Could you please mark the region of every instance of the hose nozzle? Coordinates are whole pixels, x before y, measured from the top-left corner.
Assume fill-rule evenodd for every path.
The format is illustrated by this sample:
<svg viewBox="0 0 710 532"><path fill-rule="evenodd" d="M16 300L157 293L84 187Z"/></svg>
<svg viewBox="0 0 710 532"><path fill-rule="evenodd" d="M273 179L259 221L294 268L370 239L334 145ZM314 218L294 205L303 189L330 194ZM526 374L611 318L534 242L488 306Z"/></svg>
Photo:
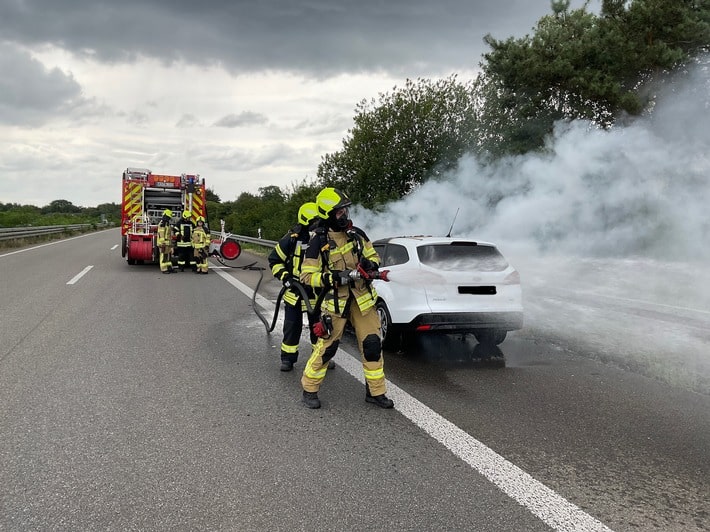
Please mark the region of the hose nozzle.
<svg viewBox="0 0 710 532"><path fill-rule="evenodd" d="M389 283L388 273L389 275L389 270L373 270L367 271L361 266L363 265L358 264L357 270L353 270L352 274L362 279L371 280L381 280Z"/></svg>

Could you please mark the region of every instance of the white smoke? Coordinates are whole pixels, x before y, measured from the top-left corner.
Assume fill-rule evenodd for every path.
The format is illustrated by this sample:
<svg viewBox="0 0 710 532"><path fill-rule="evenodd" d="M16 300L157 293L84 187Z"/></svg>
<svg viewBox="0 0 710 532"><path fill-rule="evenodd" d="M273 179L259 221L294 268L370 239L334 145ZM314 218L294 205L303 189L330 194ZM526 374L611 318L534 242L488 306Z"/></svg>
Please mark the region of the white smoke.
<svg viewBox="0 0 710 532"><path fill-rule="evenodd" d="M667 86L652 115L605 132L580 121L558 124L549 140L547 153L507 158L494 166L482 165L472 156L462 158L456 170L440 180L427 182L415 192L377 213L360 208L352 209L352 219L373 239L401 235L447 235L458 209L451 236L468 237L495 243L521 274L525 323L523 334L573 350L701 393L710 394L710 322L710 155L710 79L708 67L702 65Z"/></svg>
<svg viewBox="0 0 710 532"><path fill-rule="evenodd" d="M456 170L436 181L429 181L407 197L391 204L382 212L377 214L361 209L353 209L353 219L373 238L398 235L426 234L443 235L448 232L458 208L453 235L471 237L534 250L587 256L704 259L710 257L710 156L710 105L708 67L698 67L683 79L672 84L673 90L660 97L653 115L608 131L598 130L584 120L557 124L548 144L548 153L507 158L493 166L483 166L472 156L463 157Z"/></svg>

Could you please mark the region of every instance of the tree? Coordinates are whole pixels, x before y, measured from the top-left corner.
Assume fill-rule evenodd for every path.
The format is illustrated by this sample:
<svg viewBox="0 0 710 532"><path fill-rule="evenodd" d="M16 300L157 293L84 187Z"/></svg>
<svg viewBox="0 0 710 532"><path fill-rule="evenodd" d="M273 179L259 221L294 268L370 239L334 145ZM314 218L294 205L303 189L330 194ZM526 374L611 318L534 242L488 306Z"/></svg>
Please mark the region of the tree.
<svg viewBox="0 0 710 532"><path fill-rule="evenodd" d="M377 206L407 194L426 180L454 166L462 155L476 142L476 118L474 110L472 84L458 82L454 74L448 78L434 81L427 79L407 80L403 88L395 87L391 93L380 94L379 102L363 100L357 105L354 125L339 152L324 155L318 169L318 176L323 186L336 186L348 194L352 200L370 208Z"/></svg>
<svg viewBox="0 0 710 532"><path fill-rule="evenodd" d="M225 224L228 230L236 234L257 237L260 228L262 238L270 240L279 240L297 221L297 211L304 202L313 201L321 187L315 183L304 181L293 185L285 191L276 186L263 187L258 189L258 194L242 193L235 202L211 205L219 205L218 217L225 220ZM210 216L215 216L215 211L210 211Z"/></svg>
<svg viewBox="0 0 710 532"><path fill-rule="evenodd" d="M477 81L478 97L484 149L494 155L521 153L544 146L545 136L551 132L554 122L561 119L586 119L603 128L611 127L621 116L636 116L653 107L654 84L707 48L710 41L710 0L604 0L600 16L586 12L585 8L569 11L567 0L552 0L553 14L543 17L538 23L533 36L499 41L488 35L484 40L493 50L484 55L483 72Z"/></svg>
<svg viewBox="0 0 710 532"><path fill-rule="evenodd" d="M210 201L218 203L220 203L220 198L212 189L208 188L206 188L206 195L205 200L209 202Z"/></svg>
<svg viewBox="0 0 710 532"><path fill-rule="evenodd" d="M82 212L82 208L73 205L70 201L61 199L52 201L49 205L42 207L41 211L43 214L54 213L78 213Z"/></svg>

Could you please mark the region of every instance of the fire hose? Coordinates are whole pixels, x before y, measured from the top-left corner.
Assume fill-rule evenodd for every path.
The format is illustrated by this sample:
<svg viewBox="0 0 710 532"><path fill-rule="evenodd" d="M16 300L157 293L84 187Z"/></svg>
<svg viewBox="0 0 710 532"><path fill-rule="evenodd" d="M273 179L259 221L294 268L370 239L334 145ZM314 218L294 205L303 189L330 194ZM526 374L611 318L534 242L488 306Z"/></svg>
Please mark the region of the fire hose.
<svg viewBox="0 0 710 532"><path fill-rule="evenodd" d="M261 320L265 327L267 335L273 331L277 322L282 299L286 291L291 288L297 291L305 304L307 313L312 316L316 313L320 311L320 307L327 290L321 290L314 306L312 304L304 286L298 281L292 280L282 286L277 296L274 313L271 323L267 320L259 310L256 301L256 296L263 281L265 267L255 266L256 261L244 266L235 266L225 263L221 255L216 251L210 254L215 257L219 263L226 267L234 269L251 270L259 270L260 276L256 286L252 294L252 307L257 317ZM340 272L341 276L335 281L339 284L345 284L360 279L389 281L388 275L390 270L378 270L366 271L360 263L356 269L347 271Z"/></svg>
<svg viewBox="0 0 710 532"><path fill-rule="evenodd" d="M252 308L259 318L264 323L268 335L274 328L277 320L280 303L284 293L287 287L284 286L279 293L276 302L276 311L271 326L264 316L259 311L256 302L256 296L264 277L263 273L265 268L260 266L256 266L257 260L251 263L243 266L238 266L227 264L221 254L216 250L209 254L215 258L224 267L233 269L250 270L259 271L260 276L252 295Z"/></svg>
<svg viewBox="0 0 710 532"><path fill-rule="evenodd" d="M306 289L300 281L292 280L282 286L278 294L275 304L274 314L271 323L264 317L258 309L255 299L263 278L263 270L266 268L258 268L260 271L260 278L254 291L252 297L252 306L254 311L265 326L267 335L274 330L278 317L283 296L288 289L294 289L298 292L306 306L306 312L311 316L318 313L327 290L321 290L316 300L315 305L312 305ZM357 269L344 272L343 280L353 281L359 279L367 279L372 280L377 279L385 281L389 281L388 276L389 270L374 270L367 273L359 264Z"/></svg>

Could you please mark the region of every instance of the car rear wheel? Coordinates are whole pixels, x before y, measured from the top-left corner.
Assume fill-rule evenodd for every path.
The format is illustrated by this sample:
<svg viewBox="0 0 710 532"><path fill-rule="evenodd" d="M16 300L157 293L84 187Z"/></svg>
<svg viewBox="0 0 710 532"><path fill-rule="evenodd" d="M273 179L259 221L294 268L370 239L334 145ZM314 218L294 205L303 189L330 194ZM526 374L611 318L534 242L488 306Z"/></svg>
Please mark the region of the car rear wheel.
<svg viewBox="0 0 710 532"><path fill-rule="evenodd" d="M389 348L394 346L395 342L395 335L392 330L392 323L390 314L386 304L381 300L376 301L376 309L380 323L381 335L383 347Z"/></svg>
<svg viewBox="0 0 710 532"><path fill-rule="evenodd" d="M483 330L474 332L474 335L479 344L494 345L499 345L505 340L507 335L507 331L503 330Z"/></svg>

